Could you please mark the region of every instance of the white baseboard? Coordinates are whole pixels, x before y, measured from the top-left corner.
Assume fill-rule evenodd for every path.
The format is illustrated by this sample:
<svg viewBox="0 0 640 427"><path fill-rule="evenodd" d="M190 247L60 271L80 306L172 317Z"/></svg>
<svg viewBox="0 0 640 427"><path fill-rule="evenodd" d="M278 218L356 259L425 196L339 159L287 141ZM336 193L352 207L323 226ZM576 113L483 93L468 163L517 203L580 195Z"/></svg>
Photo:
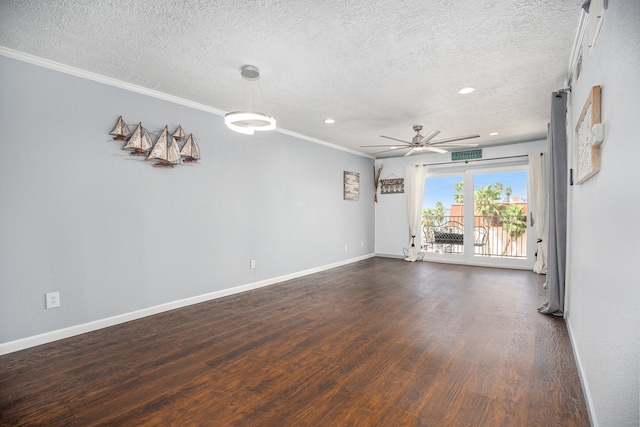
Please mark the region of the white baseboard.
<svg viewBox="0 0 640 427"><path fill-rule="evenodd" d="M427 262L473 266L495 268L532 271L533 266L525 265L516 265L507 262L505 263L494 262L493 264L489 264L485 261L473 262L461 262L460 260L456 260L436 258L423 258L422 261ZM402 254L396 254L376 253L375 256L387 258L402 259L406 258L406 256Z"/></svg>
<svg viewBox="0 0 640 427"><path fill-rule="evenodd" d="M573 334L571 327L570 321L567 317L565 321L570 341L580 380L583 393L589 416L591 427L598 427L598 423L595 415L593 402L584 372L579 353L575 344Z"/></svg>
<svg viewBox="0 0 640 427"><path fill-rule="evenodd" d="M374 257L376 255L372 253L366 255L282 276L196 296L174 301L119 315L69 327L48 332L0 344L0 355L11 353L55 341L90 332L134 320L199 303L271 285L353 263L359 261Z"/></svg>
<svg viewBox="0 0 640 427"><path fill-rule="evenodd" d="M392 254L376 253L375 256L380 257L389 258L400 259L404 259L405 257L404 255Z"/></svg>

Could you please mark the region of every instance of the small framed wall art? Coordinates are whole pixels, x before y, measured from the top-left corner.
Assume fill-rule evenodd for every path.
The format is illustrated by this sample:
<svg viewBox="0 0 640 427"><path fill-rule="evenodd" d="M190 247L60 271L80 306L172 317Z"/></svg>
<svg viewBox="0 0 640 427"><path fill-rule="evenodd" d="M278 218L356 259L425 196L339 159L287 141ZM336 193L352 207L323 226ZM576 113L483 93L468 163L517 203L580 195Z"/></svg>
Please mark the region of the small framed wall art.
<svg viewBox="0 0 640 427"><path fill-rule="evenodd" d="M344 200L359 200L360 180L360 173L344 171Z"/></svg>
<svg viewBox="0 0 640 427"><path fill-rule="evenodd" d="M601 90L600 86L594 86L590 91L576 126L576 151L575 155L576 161L576 183L581 184L599 172L600 168L600 145L594 143L593 136L593 126L601 123Z"/></svg>

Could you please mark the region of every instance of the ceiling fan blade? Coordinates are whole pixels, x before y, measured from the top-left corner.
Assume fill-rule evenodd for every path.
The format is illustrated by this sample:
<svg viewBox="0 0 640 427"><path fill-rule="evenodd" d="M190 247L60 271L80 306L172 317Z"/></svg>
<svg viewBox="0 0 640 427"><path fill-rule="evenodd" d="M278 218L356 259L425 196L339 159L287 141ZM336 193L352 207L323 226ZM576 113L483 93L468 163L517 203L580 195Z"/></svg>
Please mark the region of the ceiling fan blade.
<svg viewBox="0 0 640 427"><path fill-rule="evenodd" d="M381 137L397 141L402 142L405 144L411 144L411 142L398 139L382 135L379 136Z"/></svg>
<svg viewBox="0 0 640 427"><path fill-rule="evenodd" d="M395 151L408 148L410 147L397 147L399 148L388 149L390 150L385 150L373 153L374 154L379 154L389 152Z"/></svg>
<svg viewBox="0 0 640 427"><path fill-rule="evenodd" d="M420 143L425 143L429 141L439 134L441 132L438 130L434 130L428 133L428 134L418 141Z"/></svg>
<svg viewBox="0 0 640 427"><path fill-rule="evenodd" d="M432 144L428 144L431 146L435 146L454 147L476 147L480 144L472 143L464 143L448 142L450 143Z"/></svg>
<svg viewBox="0 0 640 427"><path fill-rule="evenodd" d="M398 144L390 144L388 145L376 145L364 146L360 146L361 148L384 147L398 147L400 148ZM408 148L412 145L406 144L401 148Z"/></svg>
<svg viewBox="0 0 640 427"><path fill-rule="evenodd" d="M405 157L408 156L412 155L414 152L415 150L416 152L416 150L415 146L414 148L410 148L412 149L410 150L405 154L404 155Z"/></svg>
<svg viewBox="0 0 640 427"><path fill-rule="evenodd" d="M424 149L430 151L438 153L448 153L448 151L440 148L434 147L427 145L429 146L424 147Z"/></svg>
<svg viewBox="0 0 640 427"><path fill-rule="evenodd" d="M474 135L467 135L463 136L444 139L432 141L429 145L433 145L438 144L455 141L469 139L480 137L480 135L476 134L472 134Z"/></svg>

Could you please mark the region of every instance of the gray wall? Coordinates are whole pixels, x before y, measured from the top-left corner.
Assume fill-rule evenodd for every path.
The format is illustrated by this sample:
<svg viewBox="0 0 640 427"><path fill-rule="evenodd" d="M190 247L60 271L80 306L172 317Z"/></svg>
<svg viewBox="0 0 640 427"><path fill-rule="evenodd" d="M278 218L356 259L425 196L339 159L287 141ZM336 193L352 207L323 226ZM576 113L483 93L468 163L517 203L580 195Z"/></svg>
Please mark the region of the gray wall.
<svg viewBox="0 0 640 427"><path fill-rule="evenodd" d="M566 314L595 426L640 426L639 402L640 300L640 274L638 268L640 233L637 217L640 207L640 139L638 135L638 122L640 118L640 3L636 0L622 0L609 3L598 39L591 55L584 39L582 45L582 72L578 80L572 83L568 129L573 130L592 86L602 85L601 119L605 126L605 144L601 152L601 171L583 184L571 187L569 198L571 212L568 219L570 228Z"/></svg>
<svg viewBox="0 0 640 427"><path fill-rule="evenodd" d="M351 260L374 253L373 160L277 132L245 136L226 129L221 116L17 60L0 55L0 126L3 130L0 151L0 344L144 309L166 303ZM198 138L202 157L201 163L168 170L153 168L151 163L133 159L108 134L120 114L133 126L140 120L149 130L158 132L167 124L171 132L179 124ZM343 170L361 173L361 200L343 201ZM60 291L61 308L46 310L44 294ZM257 269L249 269L251 259L256 260Z"/></svg>

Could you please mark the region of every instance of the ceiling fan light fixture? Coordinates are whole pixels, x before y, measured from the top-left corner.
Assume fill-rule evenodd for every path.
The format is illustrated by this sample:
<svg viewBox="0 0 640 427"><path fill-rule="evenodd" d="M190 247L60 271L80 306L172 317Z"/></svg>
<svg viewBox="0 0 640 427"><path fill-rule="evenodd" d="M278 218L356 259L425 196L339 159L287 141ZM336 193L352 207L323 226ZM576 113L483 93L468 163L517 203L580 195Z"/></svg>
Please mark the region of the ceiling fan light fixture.
<svg viewBox="0 0 640 427"><path fill-rule="evenodd" d="M334 124L335 122L335 120L330 118L328 118L324 120L324 123L327 124Z"/></svg>
<svg viewBox="0 0 640 427"><path fill-rule="evenodd" d="M465 86L467 87L463 87L458 90L457 93L460 94L464 95L469 94L475 91L476 89L475 87L469 86Z"/></svg>
<svg viewBox="0 0 640 427"><path fill-rule="evenodd" d="M491 136L495 136L499 134L499 132L497 132L493 131L495 132L491 132L487 135Z"/></svg>
<svg viewBox="0 0 640 427"><path fill-rule="evenodd" d="M374 153L374 155L393 151L401 149L408 149L409 151L404 154L404 157L410 156L415 153L427 151L444 154L449 152L446 148L451 149L457 147L477 146L479 144L467 143L459 143L458 141L481 137L479 134L473 134L436 140L432 139L439 134L440 130L432 130L424 136L419 133L424 127L420 125L414 125L413 129L416 134L411 141L404 140L382 135L379 137L401 142L402 145L397 144L381 145L368 145L360 147L389 147L388 149Z"/></svg>
<svg viewBox="0 0 640 427"><path fill-rule="evenodd" d="M255 66L249 65L244 65L241 70L242 79L248 82L249 86L249 107L248 111L237 111L226 113L224 117L226 126L236 132L244 134L253 135L255 130L263 131L276 129L276 119L272 115L265 113L253 111L253 102L252 83L259 80L260 76L259 71ZM263 100L264 102L264 95L258 81Z"/></svg>

